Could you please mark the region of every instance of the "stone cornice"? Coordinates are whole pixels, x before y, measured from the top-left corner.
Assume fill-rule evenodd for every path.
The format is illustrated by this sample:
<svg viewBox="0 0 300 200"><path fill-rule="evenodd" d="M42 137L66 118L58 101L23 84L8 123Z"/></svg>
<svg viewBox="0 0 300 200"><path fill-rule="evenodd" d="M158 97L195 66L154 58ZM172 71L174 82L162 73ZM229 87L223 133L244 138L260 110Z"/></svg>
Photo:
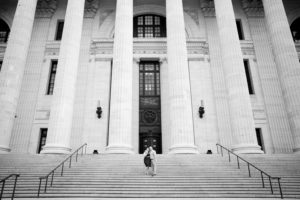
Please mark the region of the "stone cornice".
<svg viewBox="0 0 300 200"><path fill-rule="evenodd" d="M39 18L51 18L53 15L57 8L57 0L38 0L36 12L36 17Z"/></svg>
<svg viewBox="0 0 300 200"><path fill-rule="evenodd" d="M242 5L245 12L248 17L264 17L264 10L263 5L261 0L242 0Z"/></svg>
<svg viewBox="0 0 300 200"><path fill-rule="evenodd" d="M142 55L158 55L167 54L167 42L165 38L161 38L163 39L134 39L133 49L133 53L137 55L137 54ZM108 55L113 54L113 40L111 39L94 39L93 41L92 39L91 49L90 51L91 55ZM188 41L187 39L187 44L188 54L203 54L207 55L208 53L208 45L206 41L199 39L189 39Z"/></svg>
<svg viewBox="0 0 300 200"><path fill-rule="evenodd" d="M134 39L133 47L134 55L139 55L139 56L143 55L148 56L161 57L161 55L167 55L167 42L165 38L152 40L150 39L138 39ZM91 42L90 55L106 58L108 57L112 57L113 53L113 39L93 39ZM198 38L200 39L187 39L187 48L189 56L198 55L209 55L209 48L208 44L205 40ZM46 43L45 56L59 56L60 41L49 41ZM252 41L248 41L244 40L246 41L241 41L241 46L243 55L255 55L254 47ZM300 51L299 44L297 50Z"/></svg>
<svg viewBox="0 0 300 200"><path fill-rule="evenodd" d="M88 18L94 18L98 10L99 6L99 0L86 0L85 5L85 17Z"/></svg>
<svg viewBox="0 0 300 200"><path fill-rule="evenodd" d="M203 13L205 17L214 17L216 16L215 12L214 1L212 0L200 0L200 6Z"/></svg>

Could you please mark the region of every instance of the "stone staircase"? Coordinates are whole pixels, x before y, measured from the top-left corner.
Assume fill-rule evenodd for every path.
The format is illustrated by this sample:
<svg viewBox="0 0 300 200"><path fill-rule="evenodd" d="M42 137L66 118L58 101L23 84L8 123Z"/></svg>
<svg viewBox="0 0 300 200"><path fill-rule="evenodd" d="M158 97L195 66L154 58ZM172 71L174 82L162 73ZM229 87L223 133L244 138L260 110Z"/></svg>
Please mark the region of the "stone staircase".
<svg viewBox="0 0 300 200"><path fill-rule="evenodd" d="M241 165L242 169L238 171L234 158L230 164L227 157L222 157L219 155L158 155L158 175L153 177L145 175L145 169L143 163L143 159L141 155L85 155L78 159L77 163L73 163L72 168L65 168L63 178L58 175L60 171L55 175L53 187L48 187L47 193L41 192L40 198L278 198L280 197L277 183L273 183L274 191L274 195L271 194L269 186L266 181L266 188L262 188L261 179L258 173L252 173L253 177L249 179L246 165ZM16 193L16 198L35 198L37 194L39 179L37 177L46 175L53 168L67 156L47 155L10 155L0 155L0 178L2 178L10 173L21 173L18 183ZM283 177L282 185L285 198L300 198L300 173L299 168L300 160L300 156L290 155L253 156L245 156L247 160L252 161L272 175ZM13 186L13 181L8 181L5 191L4 197L9 197Z"/></svg>

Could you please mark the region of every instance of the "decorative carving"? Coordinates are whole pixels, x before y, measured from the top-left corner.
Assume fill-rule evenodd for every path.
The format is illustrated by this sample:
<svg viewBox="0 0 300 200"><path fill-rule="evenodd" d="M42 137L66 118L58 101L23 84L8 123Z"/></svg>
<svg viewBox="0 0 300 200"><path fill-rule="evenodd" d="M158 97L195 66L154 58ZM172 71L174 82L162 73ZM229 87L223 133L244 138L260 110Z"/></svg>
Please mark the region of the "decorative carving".
<svg viewBox="0 0 300 200"><path fill-rule="evenodd" d="M214 1L212 0L200 0L200 6L203 13L205 17L214 17L216 16L215 13Z"/></svg>
<svg viewBox="0 0 300 200"><path fill-rule="evenodd" d="M57 0L39 0L37 4L36 17L39 18L51 18L56 10L57 6Z"/></svg>
<svg viewBox="0 0 300 200"><path fill-rule="evenodd" d="M184 9L185 12L199 25L199 20L197 10L193 9Z"/></svg>
<svg viewBox="0 0 300 200"><path fill-rule="evenodd" d="M99 0L86 0L85 5L85 17L88 18L94 18L96 14L99 7Z"/></svg>
<svg viewBox="0 0 300 200"><path fill-rule="evenodd" d="M245 12L248 17L264 17L264 11L263 4L261 0L242 0L242 5Z"/></svg>

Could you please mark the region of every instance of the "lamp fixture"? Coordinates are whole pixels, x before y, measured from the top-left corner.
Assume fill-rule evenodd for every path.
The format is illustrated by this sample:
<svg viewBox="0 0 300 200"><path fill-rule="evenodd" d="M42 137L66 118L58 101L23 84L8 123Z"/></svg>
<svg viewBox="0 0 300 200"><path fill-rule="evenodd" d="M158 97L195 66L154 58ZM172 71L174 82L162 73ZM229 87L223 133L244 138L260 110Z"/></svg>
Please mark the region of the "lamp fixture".
<svg viewBox="0 0 300 200"><path fill-rule="evenodd" d="M205 114L204 102L205 101L201 100L201 106L199 108L199 112L198 110L199 114L199 117L202 118L203 118L204 112Z"/></svg>
<svg viewBox="0 0 300 200"><path fill-rule="evenodd" d="M100 105L100 100L98 100L98 104L96 109L96 113L99 120L102 116L102 107Z"/></svg>

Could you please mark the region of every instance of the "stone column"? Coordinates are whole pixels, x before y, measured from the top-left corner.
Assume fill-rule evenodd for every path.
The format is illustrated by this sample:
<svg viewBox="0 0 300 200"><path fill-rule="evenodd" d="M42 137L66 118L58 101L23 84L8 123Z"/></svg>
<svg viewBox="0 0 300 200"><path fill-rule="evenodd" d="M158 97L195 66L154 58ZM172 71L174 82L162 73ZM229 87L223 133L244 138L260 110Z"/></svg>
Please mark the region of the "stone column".
<svg viewBox="0 0 300 200"><path fill-rule="evenodd" d="M16 111L18 100L20 94L21 86L22 81L28 52L30 43L36 8L37 0L19 0L15 14L5 54L1 72L0 75L0 153L6 153L10 151L9 146L13 128L14 118L17 116Z"/></svg>
<svg viewBox="0 0 300 200"><path fill-rule="evenodd" d="M57 72L56 76L54 93L52 99L48 132L47 141L42 153L68 153L71 151L70 146L70 140L72 124L74 99L78 65L81 40L83 19L85 3L85 0L69 0L68 2L65 19L65 25L62 39L60 49Z"/></svg>
<svg viewBox="0 0 300 200"><path fill-rule="evenodd" d="M132 96L133 56L133 0L117 0L116 11L114 49L111 94L110 122L109 131L109 144L107 148L107 153L133 153L132 144L132 108L133 94Z"/></svg>
<svg viewBox="0 0 300 200"><path fill-rule="evenodd" d="M166 0L167 28L167 40L168 62L168 74L170 85L169 83L170 111L170 122L171 142L170 153L197 153L195 143L192 112L190 83L189 80L189 73L187 56L187 52L184 17L182 0Z"/></svg>
<svg viewBox="0 0 300 200"><path fill-rule="evenodd" d="M300 76L300 66L297 53L294 42L292 38L289 25L282 0L263 0L267 29L268 29L277 68L278 74L280 79L281 85L283 91L282 94L284 98L285 103L290 125L292 131L294 143L294 152L300 152L300 82L299 84Z"/></svg>
<svg viewBox="0 0 300 200"><path fill-rule="evenodd" d="M225 79L227 87L229 101L230 119L231 119L233 142L232 149L237 153L262 153L257 143L255 132L255 128L250 98L247 87L246 75L245 74L243 62L243 57L238 36L232 2L232 0L215 0L215 7L218 26L219 30L221 49L224 71Z"/></svg>

